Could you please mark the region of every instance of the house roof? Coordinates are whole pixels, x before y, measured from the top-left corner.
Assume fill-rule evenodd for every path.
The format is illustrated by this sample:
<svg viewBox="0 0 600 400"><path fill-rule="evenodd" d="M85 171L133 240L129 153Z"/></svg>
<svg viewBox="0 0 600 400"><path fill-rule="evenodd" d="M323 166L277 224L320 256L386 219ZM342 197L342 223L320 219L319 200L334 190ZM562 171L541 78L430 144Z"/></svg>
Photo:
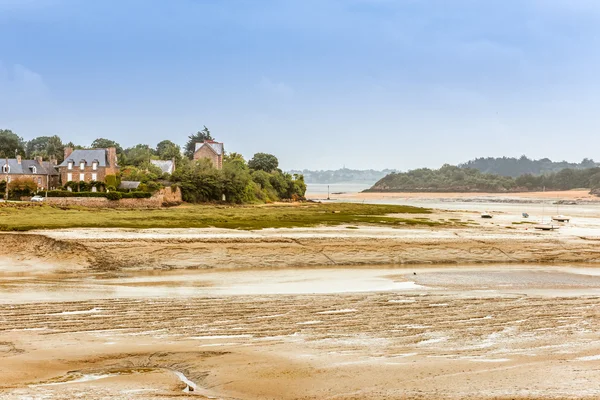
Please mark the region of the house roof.
<svg viewBox="0 0 600 400"><path fill-rule="evenodd" d="M139 186L141 182L137 181L121 181L120 185L119 186L120 189L137 189Z"/></svg>
<svg viewBox="0 0 600 400"><path fill-rule="evenodd" d="M195 148L195 152L197 152L202 146L206 145L210 147L217 155L222 156L224 152L224 144L220 142L210 141L205 141L201 143L196 143Z"/></svg>
<svg viewBox="0 0 600 400"><path fill-rule="evenodd" d="M88 150L74 150L58 167L67 167L69 162L74 162L72 163L77 164L83 161L87 164L91 165L95 161L97 161L99 167L104 167L108 166L107 159L107 153L108 153L106 149L92 149Z"/></svg>
<svg viewBox="0 0 600 400"><path fill-rule="evenodd" d="M40 175L52 175L54 172L47 172L46 168L35 160L22 160L20 164L18 163L17 159L8 159L9 170L8 175L23 174L33 174L33 167L36 171L35 174ZM0 175L4 174L3 169L4 165L6 165L6 159L0 159Z"/></svg>
<svg viewBox="0 0 600 400"><path fill-rule="evenodd" d="M156 166L161 169L162 172L165 173L171 174L175 169L175 164L173 160L150 160L150 163Z"/></svg>
<svg viewBox="0 0 600 400"><path fill-rule="evenodd" d="M59 175L59 174L56 168L58 166L48 161L42 161L42 165L49 175Z"/></svg>

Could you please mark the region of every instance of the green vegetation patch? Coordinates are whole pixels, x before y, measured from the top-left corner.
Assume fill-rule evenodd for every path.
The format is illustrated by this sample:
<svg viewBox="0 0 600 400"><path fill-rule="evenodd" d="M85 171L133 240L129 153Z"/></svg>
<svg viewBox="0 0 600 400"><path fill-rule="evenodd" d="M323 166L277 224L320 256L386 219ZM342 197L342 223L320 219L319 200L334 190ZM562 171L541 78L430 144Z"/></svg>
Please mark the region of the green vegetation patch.
<svg viewBox="0 0 600 400"><path fill-rule="evenodd" d="M100 209L77 207L57 207L46 205L35 207L24 207L12 206L7 202L5 207L0 207L0 231L25 231L37 229L96 228L203 228L210 227L251 230L269 228L285 228L300 227L371 224L396 227L407 226L436 226L444 224L427 220L411 218L411 214L429 214L430 210L416 207L392 205L342 204L318 204L308 203L284 205L254 206L187 205L165 209L148 210Z"/></svg>

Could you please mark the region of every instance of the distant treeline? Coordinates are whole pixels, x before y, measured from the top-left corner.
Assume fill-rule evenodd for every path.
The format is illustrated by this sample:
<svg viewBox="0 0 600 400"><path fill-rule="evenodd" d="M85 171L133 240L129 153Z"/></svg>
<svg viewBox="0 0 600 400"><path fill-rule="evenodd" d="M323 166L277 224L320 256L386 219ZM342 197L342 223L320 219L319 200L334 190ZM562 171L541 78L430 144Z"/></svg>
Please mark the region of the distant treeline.
<svg viewBox="0 0 600 400"><path fill-rule="evenodd" d="M576 170L600 167L600 164L591 159L585 158L579 163L570 163L565 161L555 162L547 158L537 160L533 160L523 155L519 158L512 158L508 157L496 158L489 157L485 158L478 158L459 165L462 168L467 168L476 169L485 174L495 174L515 178L525 174L536 175L540 175L557 172L566 169L574 169Z"/></svg>
<svg viewBox="0 0 600 400"><path fill-rule="evenodd" d="M473 168L467 168L448 165L444 165L442 168L435 170L424 168L402 173L392 173L381 179L368 191L409 192L509 192L549 190L567 190L579 188L600 189L600 167L584 169L576 169L568 168L557 172L541 175L525 174L516 178L485 173Z"/></svg>
<svg viewBox="0 0 600 400"><path fill-rule="evenodd" d="M370 184L376 182L385 176L396 171L392 169L386 169L381 171L375 170L358 170L344 168L336 170L322 170L316 171L314 170L288 171L292 174L303 174L305 182L310 183L330 184L339 183L365 183Z"/></svg>

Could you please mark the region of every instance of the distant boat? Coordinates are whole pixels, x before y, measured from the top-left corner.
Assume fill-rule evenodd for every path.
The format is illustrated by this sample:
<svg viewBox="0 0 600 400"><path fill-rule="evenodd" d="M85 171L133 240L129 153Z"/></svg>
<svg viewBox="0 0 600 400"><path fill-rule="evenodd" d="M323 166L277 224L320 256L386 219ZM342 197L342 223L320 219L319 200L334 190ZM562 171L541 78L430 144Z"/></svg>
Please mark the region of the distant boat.
<svg viewBox="0 0 600 400"><path fill-rule="evenodd" d="M539 230L550 231L559 229L560 227L556 225L548 224L538 224L540 225L535 225L534 228Z"/></svg>
<svg viewBox="0 0 600 400"><path fill-rule="evenodd" d="M568 222L570 221L570 217L559 214L559 209L560 201L558 201L556 202L557 208L557 215L551 217L552 220L555 221L563 223Z"/></svg>
<svg viewBox="0 0 600 400"><path fill-rule="evenodd" d="M481 218L488 219L494 218L493 217L490 213L486 212L485 212L481 214Z"/></svg>
<svg viewBox="0 0 600 400"><path fill-rule="evenodd" d="M525 212L523 214L522 212L522 217L525 218L529 218L529 214Z"/></svg>
<svg viewBox="0 0 600 400"><path fill-rule="evenodd" d="M544 223L545 211L545 203L543 200L542 202L543 207L542 212L542 219L541 224L535 225L534 228L538 230L549 231L555 230L559 229L559 226L548 223L549 224ZM544 186L543 192L545 192L545 188Z"/></svg>

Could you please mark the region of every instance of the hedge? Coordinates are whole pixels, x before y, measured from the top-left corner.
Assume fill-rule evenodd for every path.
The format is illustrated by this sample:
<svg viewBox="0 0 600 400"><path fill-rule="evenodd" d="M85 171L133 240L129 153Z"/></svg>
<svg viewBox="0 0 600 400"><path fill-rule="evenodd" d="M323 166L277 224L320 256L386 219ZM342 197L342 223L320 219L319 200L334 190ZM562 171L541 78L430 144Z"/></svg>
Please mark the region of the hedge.
<svg viewBox="0 0 600 400"><path fill-rule="evenodd" d="M55 191L48 191L48 197L106 197L107 193L103 192L76 192L57 190L53 190Z"/></svg>
<svg viewBox="0 0 600 400"><path fill-rule="evenodd" d="M114 191L108 192L80 192L62 191L56 190L54 191L48 191L48 197L93 197L97 198L102 197L108 198L111 200L117 200L121 198L150 198L153 194L146 192L141 192L137 191L135 192L123 193Z"/></svg>

